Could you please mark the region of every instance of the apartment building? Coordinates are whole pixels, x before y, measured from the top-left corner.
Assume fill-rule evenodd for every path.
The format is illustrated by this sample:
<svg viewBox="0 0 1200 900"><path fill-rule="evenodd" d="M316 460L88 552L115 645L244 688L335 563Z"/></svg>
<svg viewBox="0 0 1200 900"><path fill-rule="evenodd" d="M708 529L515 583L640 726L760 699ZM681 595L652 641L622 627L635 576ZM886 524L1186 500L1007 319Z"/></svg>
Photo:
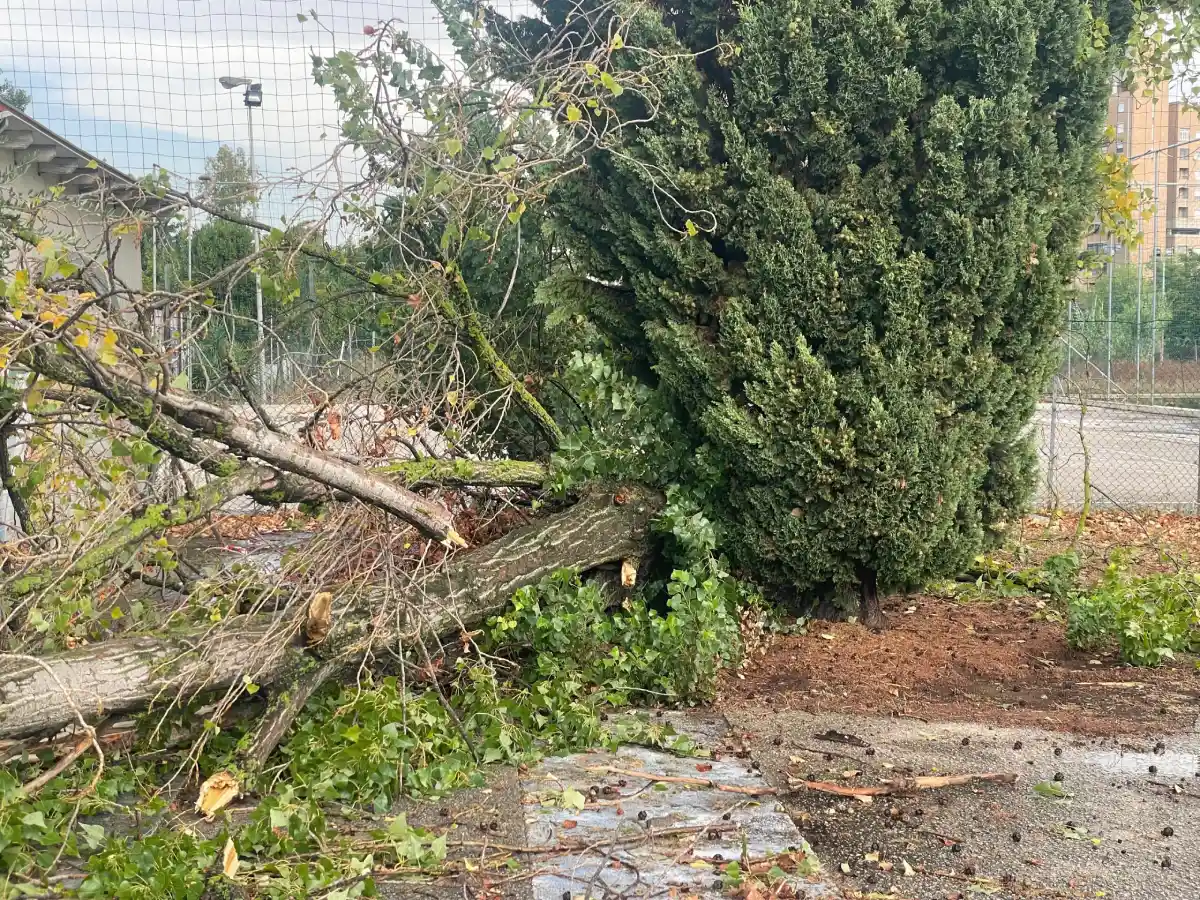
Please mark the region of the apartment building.
<svg viewBox="0 0 1200 900"><path fill-rule="evenodd" d="M1144 239L1140 250L1143 260L1149 260L1153 254L1172 255L1177 252L1200 251L1200 114L1177 99L1172 100L1168 86L1164 84L1148 96L1141 88L1128 89L1115 84L1109 99L1108 122L1111 140L1107 149L1127 157L1132 164L1136 187L1149 191L1151 198L1145 207L1152 217L1143 224ZM1084 240L1085 249L1103 252L1108 249L1110 238L1096 222ZM1113 247L1117 262L1136 261L1139 251L1132 252L1114 239Z"/></svg>

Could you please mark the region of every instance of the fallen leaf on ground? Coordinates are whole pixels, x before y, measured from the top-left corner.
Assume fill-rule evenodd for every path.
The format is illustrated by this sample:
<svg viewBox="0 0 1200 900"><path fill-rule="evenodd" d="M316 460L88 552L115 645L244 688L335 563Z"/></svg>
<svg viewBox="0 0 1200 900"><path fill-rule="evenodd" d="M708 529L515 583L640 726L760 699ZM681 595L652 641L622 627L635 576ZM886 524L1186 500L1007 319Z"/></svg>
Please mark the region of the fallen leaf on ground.
<svg viewBox="0 0 1200 900"><path fill-rule="evenodd" d="M568 788L562 791L561 798L562 806L566 808L583 809L586 802L584 795L578 790L572 788Z"/></svg>
<svg viewBox="0 0 1200 900"><path fill-rule="evenodd" d="M568 830L576 828L578 823L574 820L567 819L562 821L561 826L564 829Z"/></svg>

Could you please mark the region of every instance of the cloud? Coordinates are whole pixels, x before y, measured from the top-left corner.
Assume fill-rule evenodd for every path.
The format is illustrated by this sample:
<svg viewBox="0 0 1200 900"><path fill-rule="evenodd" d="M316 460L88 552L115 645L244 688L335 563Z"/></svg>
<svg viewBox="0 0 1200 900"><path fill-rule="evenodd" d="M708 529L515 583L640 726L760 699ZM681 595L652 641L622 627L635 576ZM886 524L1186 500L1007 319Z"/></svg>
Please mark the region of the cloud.
<svg viewBox="0 0 1200 900"><path fill-rule="evenodd" d="M264 0L240 3L228 0L78 0L11 0L0 12L0 65L14 82L32 92L31 114L85 149L137 175L158 164L185 180L202 174L205 160L223 143L248 147L249 131L240 90L226 91L217 83L220 75L252 76L263 83L264 105L253 113L256 161L265 181L276 182L327 161L337 145L339 117L330 92L313 84L310 56L364 46L363 26L394 16L403 18L414 37L445 47L443 29L429 0L418 0L405 7L365 0ZM262 215L271 218L295 211L295 186L269 191ZM296 14L317 12L302 23Z"/></svg>

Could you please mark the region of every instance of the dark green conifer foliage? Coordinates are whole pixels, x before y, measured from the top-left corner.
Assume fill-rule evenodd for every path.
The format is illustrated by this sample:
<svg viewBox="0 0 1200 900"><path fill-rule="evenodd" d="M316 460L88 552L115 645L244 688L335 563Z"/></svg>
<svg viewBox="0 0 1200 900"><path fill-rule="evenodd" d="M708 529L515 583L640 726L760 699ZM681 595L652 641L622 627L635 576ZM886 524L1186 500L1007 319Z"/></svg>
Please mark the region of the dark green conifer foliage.
<svg viewBox="0 0 1200 900"><path fill-rule="evenodd" d="M596 320L616 338L635 372L648 372L689 435L695 487L723 527L725 547L748 573L782 590L807 593L846 585L862 590L866 618L875 620L874 593L957 571L1025 504L1038 467L1024 430L1055 361L1064 283L1073 275L1080 229L1094 208L1096 152L1116 57L1128 29L1129 4L1048 0L682 0L633 15L625 44L665 52L691 51L655 83L664 98L658 118L626 130L620 153L603 153L552 198L552 213L578 262L615 289L590 289ZM536 43L544 24L496 22L493 33ZM563 20L578 4L554 0L541 9L548 22ZM641 101L631 92L610 102L628 118L637 118ZM614 64L636 68L643 53L618 50Z"/></svg>

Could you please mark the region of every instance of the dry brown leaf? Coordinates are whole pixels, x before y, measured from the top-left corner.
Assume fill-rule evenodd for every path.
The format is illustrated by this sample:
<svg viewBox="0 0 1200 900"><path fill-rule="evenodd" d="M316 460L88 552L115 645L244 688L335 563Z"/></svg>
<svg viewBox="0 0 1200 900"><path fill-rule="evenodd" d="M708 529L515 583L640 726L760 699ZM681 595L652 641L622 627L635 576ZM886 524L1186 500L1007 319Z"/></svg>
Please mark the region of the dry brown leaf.
<svg viewBox="0 0 1200 900"><path fill-rule="evenodd" d="M240 795L240 787L237 781L227 772L218 772L211 776L203 782L200 788L195 807L195 811L202 814L210 820L215 813L226 806L236 797Z"/></svg>
<svg viewBox="0 0 1200 900"><path fill-rule="evenodd" d="M636 585L637 577L637 566L636 561L630 558L624 558L621 563L621 583L623 588L631 588Z"/></svg>
<svg viewBox="0 0 1200 900"><path fill-rule="evenodd" d="M561 826L563 829L568 830L576 828L578 824L576 820L567 819L562 821Z"/></svg>
<svg viewBox="0 0 1200 900"><path fill-rule="evenodd" d="M342 421L341 416L336 408L330 408L326 414L326 419L329 427L331 438L335 441L340 440L342 433Z"/></svg>
<svg viewBox="0 0 1200 900"><path fill-rule="evenodd" d="M319 592L312 597L308 607L305 628L305 634L310 645L320 644L328 635L331 627L332 592Z"/></svg>
<svg viewBox="0 0 1200 900"><path fill-rule="evenodd" d="M223 850L222 859L222 868L223 872L228 878L232 879L236 877L240 864L235 845L231 839L228 837Z"/></svg>

